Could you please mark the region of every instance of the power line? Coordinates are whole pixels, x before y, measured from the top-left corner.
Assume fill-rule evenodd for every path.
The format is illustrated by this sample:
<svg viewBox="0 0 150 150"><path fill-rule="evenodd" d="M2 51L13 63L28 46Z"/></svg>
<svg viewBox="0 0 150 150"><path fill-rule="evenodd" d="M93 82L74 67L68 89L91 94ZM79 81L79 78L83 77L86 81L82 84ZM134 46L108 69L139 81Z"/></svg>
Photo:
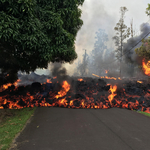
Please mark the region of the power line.
<svg viewBox="0 0 150 150"><path fill-rule="evenodd" d="M127 52L129 52L135 47L145 38L150 34L150 31L147 35L146 33L146 36L145 36L140 40L131 48L127 51L125 52L127 53L122 54L119 58L111 62L109 62L109 64L114 62L118 60L118 59L127 54L129 53ZM148 22L147 21L147 23L148 23Z"/></svg>

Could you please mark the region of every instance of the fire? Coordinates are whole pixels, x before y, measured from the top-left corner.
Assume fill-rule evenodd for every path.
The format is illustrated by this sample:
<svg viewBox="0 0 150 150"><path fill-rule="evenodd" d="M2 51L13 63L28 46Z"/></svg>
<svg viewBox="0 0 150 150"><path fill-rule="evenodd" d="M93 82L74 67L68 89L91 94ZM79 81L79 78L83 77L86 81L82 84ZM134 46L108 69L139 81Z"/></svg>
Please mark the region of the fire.
<svg viewBox="0 0 150 150"><path fill-rule="evenodd" d="M143 82L142 81L138 81L136 82L142 84Z"/></svg>
<svg viewBox="0 0 150 150"><path fill-rule="evenodd" d="M76 79L73 78L72 82L73 86L72 86L66 81L62 81L61 87L57 80L53 80L47 79L47 82L45 84L41 84L40 89L32 87L32 85L18 87L14 88L14 87L10 89L10 93L8 90L2 92L0 96L0 109L7 109L5 108L14 109L20 109L26 107L58 107L73 108L80 109L78 108L91 109L107 109L113 107L125 108L132 110L138 110L148 112L150 113L150 106L147 102L150 98L150 89L137 85L134 81L133 87L130 91L130 86L124 82L123 87L118 88L117 85L113 85L104 83L96 79L88 78L84 78L84 80L82 78ZM85 81L81 85L78 81ZM144 93L144 98L139 95ZM137 92L139 87L140 93ZM17 82L13 84L17 86ZM136 89L134 90L132 96L132 90ZM137 81L139 83L143 81ZM141 101L138 100L142 98Z"/></svg>
<svg viewBox="0 0 150 150"><path fill-rule="evenodd" d="M112 105L112 102L113 98L118 94L113 94L116 92L117 88L117 86L115 84L114 86L110 85L110 91L111 93L108 97L109 100Z"/></svg>
<svg viewBox="0 0 150 150"><path fill-rule="evenodd" d="M145 75L150 76L150 62L149 60L146 64L144 59L143 58L142 63L143 70L145 74Z"/></svg>
<svg viewBox="0 0 150 150"><path fill-rule="evenodd" d="M84 80L81 78L77 80L80 81L80 82Z"/></svg>
<svg viewBox="0 0 150 150"><path fill-rule="evenodd" d="M102 79L109 79L118 80L116 79L121 80L121 79L119 76L118 78L105 76L100 76L93 74L91 75L98 77Z"/></svg>
<svg viewBox="0 0 150 150"><path fill-rule="evenodd" d="M106 75L107 74L109 70L105 70Z"/></svg>
<svg viewBox="0 0 150 150"><path fill-rule="evenodd" d="M17 86L20 81L20 79L17 80L17 81L13 83L9 83L2 86L2 88L0 88L0 91L8 89L8 87L13 86L11 85Z"/></svg>
<svg viewBox="0 0 150 150"><path fill-rule="evenodd" d="M51 79L47 79L46 83L47 82L48 83L52 83Z"/></svg>
<svg viewBox="0 0 150 150"><path fill-rule="evenodd" d="M64 81L62 87L63 89L59 92L57 93L59 94L54 97L57 98L57 99L61 97L65 96L70 89L70 86L68 82L66 81Z"/></svg>

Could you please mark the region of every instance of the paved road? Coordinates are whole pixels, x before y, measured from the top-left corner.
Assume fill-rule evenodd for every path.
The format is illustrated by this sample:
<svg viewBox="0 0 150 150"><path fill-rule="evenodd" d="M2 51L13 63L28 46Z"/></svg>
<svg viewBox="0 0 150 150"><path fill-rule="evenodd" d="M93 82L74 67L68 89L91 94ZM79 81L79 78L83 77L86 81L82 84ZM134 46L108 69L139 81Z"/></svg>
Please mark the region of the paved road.
<svg viewBox="0 0 150 150"><path fill-rule="evenodd" d="M41 108L36 109L34 116L31 121L26 127L16 141L17 148L12 149L25 150L150 150L150 118L141 114L136 113L136 112L124 109L114 108L105 110L87 109L77 109L55 108Z"/></svg>

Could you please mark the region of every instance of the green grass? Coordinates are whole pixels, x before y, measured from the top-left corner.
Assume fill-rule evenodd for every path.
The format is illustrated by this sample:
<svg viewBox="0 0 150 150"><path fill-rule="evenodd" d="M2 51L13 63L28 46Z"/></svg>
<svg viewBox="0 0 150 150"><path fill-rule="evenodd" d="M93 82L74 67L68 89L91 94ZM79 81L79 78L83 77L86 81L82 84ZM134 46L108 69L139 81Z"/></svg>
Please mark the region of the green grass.
<svg viewBox="0 0 150 150"><path fill-rule="evenodd" d="M1 118L0 127L0 150L6 150L10 147L10 143L11 144L13 139L15 138L16 134L20 132L23 128L27 121L31 116L35 110L37 108L22 108L24 109L20 109L4 110L0 110L2 111L1 114L5 114L3 118L2 120Z"/></svg>
<svg viewBox="0 0 150 150"><path fill-rule="evenodd" d="M140 113L149 117L150 117L150 113L147 113L142 111L138 111L138 113Z"/></svg>

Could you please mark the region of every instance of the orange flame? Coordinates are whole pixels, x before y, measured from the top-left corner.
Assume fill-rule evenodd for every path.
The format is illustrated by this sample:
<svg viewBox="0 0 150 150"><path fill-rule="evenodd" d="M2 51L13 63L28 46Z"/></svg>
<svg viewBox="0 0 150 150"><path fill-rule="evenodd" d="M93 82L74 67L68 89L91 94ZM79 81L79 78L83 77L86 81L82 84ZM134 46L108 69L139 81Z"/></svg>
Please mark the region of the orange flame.
<svg viewBox="0 0 150 150"><path fill-rule="evenodd" d="M109 70L105 70L106 75L107 74Z"/></svg>
<svg viewBox="0 0 150 150"><path fill-rule="evenodd" d="M121 80L121 79L119 76L118 78L105 76L99 76L95 74L91 74L94 76L98 77L102 79L104 78L105 79L109 79L118 80L116 79Z"/></svg>
<svg viewBox="0 0 150 150"><path fill-rule="evenodd" d="M137 81L137 83L144 83L141 81Z"/></svg>
<svg viewBox="0 0 150 150"><path fill-rule="evenodd" d="M13 83L9 83L2 86L2 90L1 88L0 91L8 89L8 87L13 86L11 85L17 86L18 84L21 80L19 78L17 81L12 84Z"/></svg>
<svg viewBox="0 0 150 150"><path fill-rule="evenodd" d="M80 82L84 80L81 78L77 80L80 81Z"/></svg>
<svg viewBox="0 0 150 150"><path fill-rule="evenodd" d="M46 83L47 82L48 83L52 83L51 79L47 79Z"/></svg>
<svg viewBox="0 0 150 150"><path fill-rule="evenodd" d="M145 74L145 75L150 76L150 62L149 60L146 64L144 59L143 58L142 63L143 70Z"/></svg>
<svg viewBox="0 0 150 150"><path fill-rule="evenodd" d="M65 96L70 89L70 85L67 81L63 81L62 89L63 88L60 92L57 93L59 94L54 97L58 99L60 97L61 97Z"/></svg>
<svg viewBox="0 0 150 150"><path fill-rule="evenodd" d="M114 86L110 85L110 91L111 93L108 97L109 100L112 105L112 101L114 97L114 96L118 95L113 93L116 92L117 88L117 86L115 84Z"/></svg>

